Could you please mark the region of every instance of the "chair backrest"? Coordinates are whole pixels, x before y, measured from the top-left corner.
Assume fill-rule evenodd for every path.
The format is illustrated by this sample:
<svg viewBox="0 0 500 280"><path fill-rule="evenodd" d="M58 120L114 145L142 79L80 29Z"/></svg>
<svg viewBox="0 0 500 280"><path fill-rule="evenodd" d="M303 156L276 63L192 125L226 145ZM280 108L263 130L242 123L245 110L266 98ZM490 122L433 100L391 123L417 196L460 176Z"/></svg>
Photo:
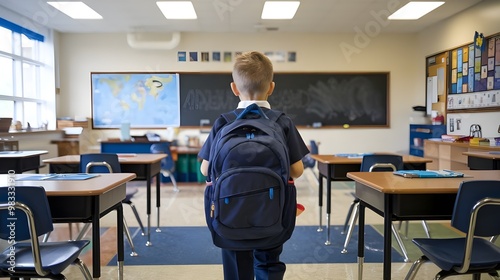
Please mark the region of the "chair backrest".
<svg viewBox="0 0 500 280"><path fill-rule="evenodd" d="M455 203L451 224L454 227L465 233L467 233L469 229L473 207L481 200L485 198L500 199L500 181L490 180L474 180L472 181L465 181L461 183ZM474 235L478 236L487 237L495 236L500 234L500 224L499 219L500 209L500 205L486 205L480 209L476 218L475 229Z"/></svg>
<svg viewBox="0 0 500 280"><path fill-rule="evenodd" d="M310 140L310 144L309 147L310 153L309 153L302 158L302 163L303 161L304 168L314 168L316 164L316 160L311 157L311 155L318 154L319 152L317 143L313 140Z"/></svg>
<svg viewBox="0 0 500 280"><path fill-rule="evenodd" d="M0 187L0 219L3 223L0 227L0 239L9 240L13 238L17 241L31 239L27 215L21 209L12 210L9 206L16 202L24 204L30 209L34 219L34 223L36 231L36 235L39 236L52 231L53 227L52 219L49 205L44 188L39 186L17 186L13 188L12 186ZM12 221L14 228L8 227Z"/></svg>
<svg viewBox="0 0 500 280"><path fill-rule="evenodd" d="M98 153L94 154L80 154L80 173L120 173L121 169L119 161L117 154L105 153ZM88 170L87 171L87 166L90 163ZM107 165L111 167L110 171Z"/></svg>
<svg viewBox="0 0 500 280"><path fill-rule="evenodd" d="M310 153L313 154L319 154L319 148L317 142L314 140L310 140Z"/></svg>
<svg viewBox="0 0 500 280"><path fill-rule="evenodd" d="M162 159L161 164L161 168L165 170L174 171L175 169L175 162L174 162L170 148L170 143L168 142L162 142L160 143L156 143L151 145L150 149L151 153L160 154L162 153L167 154L166 158Z"/></svg>
<svg viewBox="0 0 500 280"><path fill-rule="evenodd" d="M391 164L398 170L403 169L403 161L402 156L398 155L388 154L372 154L363 156L360 171L364 172L379 171L395 171L391 165Z"/></svg>

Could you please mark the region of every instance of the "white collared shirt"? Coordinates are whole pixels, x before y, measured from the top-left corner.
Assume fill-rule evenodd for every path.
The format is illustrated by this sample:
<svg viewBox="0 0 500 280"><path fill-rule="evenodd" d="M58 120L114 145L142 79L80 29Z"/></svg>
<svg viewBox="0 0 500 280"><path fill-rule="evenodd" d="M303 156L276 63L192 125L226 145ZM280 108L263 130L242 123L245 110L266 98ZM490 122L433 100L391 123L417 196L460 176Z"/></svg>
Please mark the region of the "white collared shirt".
<svg viewBox="0 0 500 280"><path fill-rule="evenodd" d="M260 107L262 107L266 108L271 109L270 103L268 101L264 100L248 100L246 101L240 101L238 104L237 110L238 109L243 109L252 104L255 103Z"/></svg>

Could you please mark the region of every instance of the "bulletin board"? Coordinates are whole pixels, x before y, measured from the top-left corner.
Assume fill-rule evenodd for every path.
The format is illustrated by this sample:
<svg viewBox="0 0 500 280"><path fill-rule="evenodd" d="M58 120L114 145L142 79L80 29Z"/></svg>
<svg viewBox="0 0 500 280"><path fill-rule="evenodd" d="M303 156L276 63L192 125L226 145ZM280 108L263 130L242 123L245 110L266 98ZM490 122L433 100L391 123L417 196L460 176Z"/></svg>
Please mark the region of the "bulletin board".
<svg viewBox="0 0 500 280"><path fill-rule="evenodd" d="M449 90L447 98L447 110L462 109L480 109L484 108L489 109L500 107L500 35L497 34L493 36L485 38L479 38L481 44L477 44L478 40L466 45L450 50L450 73Z"/></svg>
<svg viewBox="0 0 500 280"><path fill-rule="evenodd" d="M275 90L269 99L272 108L287 113L297 126L323 127L342 126L346 123L350 126L389 127L389 89L390 81L388 72L372 72L368 73L274 73ZM192 126L211 125L221 114L236 109L239 99L231 92L230 85L232 78L231 73L180 73L180 106L181 126Z"/></svg>

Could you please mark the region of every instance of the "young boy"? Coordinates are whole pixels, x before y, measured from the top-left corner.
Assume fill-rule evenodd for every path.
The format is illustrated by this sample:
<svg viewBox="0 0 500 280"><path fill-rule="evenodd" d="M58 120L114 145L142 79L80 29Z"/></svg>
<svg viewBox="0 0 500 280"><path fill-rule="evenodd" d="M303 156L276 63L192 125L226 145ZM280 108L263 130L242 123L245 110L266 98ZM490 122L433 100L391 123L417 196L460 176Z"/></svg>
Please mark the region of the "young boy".
<svg viewBox="0 0 500 280"><path fill-rule="evenodd" d="M234 95L239 97L240 101L234 113L239 114L249 105L255 103L262 108L264 112L271 109L267 99L273 92L275 85L273 81L273 66L270 60L261 53L253 51L244 53L236 57L232 73L233 79L231 86ZM239 251L222 249L224 280L255 280L279 280L283 279L286 267L279 259L283 246L262 250L251 250ZM301 176L303 169L302 159L309 151L291 119L284 114L276 121L283 129L286 138L290 160L290 177L297 178ZM210 154L210 148L216 133L227 123L223 117L219 116L198 156L203 159L201 166L201 173L207 177Z"/></svg>

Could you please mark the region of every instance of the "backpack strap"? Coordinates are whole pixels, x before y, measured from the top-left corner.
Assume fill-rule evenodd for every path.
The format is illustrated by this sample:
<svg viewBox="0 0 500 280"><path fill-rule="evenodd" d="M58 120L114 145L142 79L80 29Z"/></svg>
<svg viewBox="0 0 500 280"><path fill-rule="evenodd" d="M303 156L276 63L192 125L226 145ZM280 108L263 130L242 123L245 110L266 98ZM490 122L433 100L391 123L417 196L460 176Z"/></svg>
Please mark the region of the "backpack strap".
<svg viewBox="0 0 500 280"><path fill-rule="evenodd" d="M237 111L233 111L231 112L227 112L220 115L226 120L226 123L229 123L235 120L236 120L237 116L238 116L236 112Z"/></svg>

